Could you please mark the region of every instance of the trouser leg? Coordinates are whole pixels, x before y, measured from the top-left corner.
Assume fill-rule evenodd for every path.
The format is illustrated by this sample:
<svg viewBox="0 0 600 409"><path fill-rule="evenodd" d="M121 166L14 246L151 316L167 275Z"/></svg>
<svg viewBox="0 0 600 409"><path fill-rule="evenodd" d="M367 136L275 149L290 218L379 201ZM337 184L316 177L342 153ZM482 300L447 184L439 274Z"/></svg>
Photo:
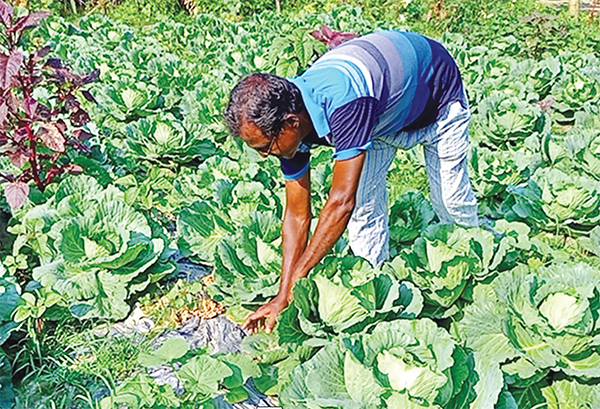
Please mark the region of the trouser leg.
<svg viewBox="0 0 600 409"><path fill-rule="evenodd" d="M387 203L388 199L387 195L386 178L387 172L395 156L396 150L393 146L379 140L374 140L372 145L365 153L366 155L357 190L355 208L348 224L348 229L351 248L355 255L363 257L374 265L379 266L389 257L389 219Z"/></svg>
<svg viewBox="0 0 600 409"><path fill-rule="evenodd" d="M477 201L469 180L467 163L468 139L468 128L470 116L468 108L463 107L459 102L454 102L448 106L440 119L434 123L428 131L429 136L424 143L424 149L427 173L429 178L432 204L442 223L455 223L465 226L478 226Z"/></svg>

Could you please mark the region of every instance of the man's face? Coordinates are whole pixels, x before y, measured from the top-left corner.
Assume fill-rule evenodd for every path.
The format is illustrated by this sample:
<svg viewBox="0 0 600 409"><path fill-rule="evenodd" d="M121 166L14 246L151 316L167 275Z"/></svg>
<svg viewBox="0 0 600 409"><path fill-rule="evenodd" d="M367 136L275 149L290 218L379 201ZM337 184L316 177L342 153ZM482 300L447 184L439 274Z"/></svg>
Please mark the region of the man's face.
<svg viewBox="0 0 600 409"><path fill-rule="evenodd" d="M257 150L261 155L266 157L270 154L289 159L294 156L300 144L302 138L296 122L292 120L284 122L284 127L277 137L271 139L265 136L258 126L251 122L245 120L240 128L240 137L251 147Z"/></svg>

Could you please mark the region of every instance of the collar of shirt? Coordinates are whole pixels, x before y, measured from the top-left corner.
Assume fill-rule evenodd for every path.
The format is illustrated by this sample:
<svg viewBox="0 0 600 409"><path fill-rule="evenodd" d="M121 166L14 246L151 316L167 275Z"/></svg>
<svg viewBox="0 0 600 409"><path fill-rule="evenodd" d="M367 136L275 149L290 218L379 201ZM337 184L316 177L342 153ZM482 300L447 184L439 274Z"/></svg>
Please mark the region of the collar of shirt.
<svg viewBox="0 0 600 409"><path fill-rule="evenodd" d="M313 89L301 76L294 78L286 78L299 88L304 104L313 123L315 130L319 138L324 138L331 132L323 107L315 101L313 94Z"/></svg>

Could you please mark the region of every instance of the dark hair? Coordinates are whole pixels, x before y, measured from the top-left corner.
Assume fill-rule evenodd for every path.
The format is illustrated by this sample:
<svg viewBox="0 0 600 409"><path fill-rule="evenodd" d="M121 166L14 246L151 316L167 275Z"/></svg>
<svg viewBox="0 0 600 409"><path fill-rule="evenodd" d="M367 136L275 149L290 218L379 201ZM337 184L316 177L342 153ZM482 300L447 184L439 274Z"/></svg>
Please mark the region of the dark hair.
<svg viewBox="0 0 600 409"><path fill-rule="evenodd" d="M275 75L260 73L255 73L243 77L233 89L230 95L230 99L224 113L225 122L231 133L239 136L242 122L247 121L252 122L262 130L263 134L269 138L275 137L283 130L285 116L290 113L299 113L305 108L299 89L289 81L284 78Z"/></svg>

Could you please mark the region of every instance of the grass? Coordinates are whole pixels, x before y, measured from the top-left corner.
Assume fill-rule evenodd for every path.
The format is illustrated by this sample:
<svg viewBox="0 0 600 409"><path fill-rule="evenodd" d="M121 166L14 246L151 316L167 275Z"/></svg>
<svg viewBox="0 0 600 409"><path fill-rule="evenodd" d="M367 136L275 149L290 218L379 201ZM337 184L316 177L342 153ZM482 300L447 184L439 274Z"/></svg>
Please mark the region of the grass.
<svg viewBox="0 0 600 409"><path fill-rule="evenodd" d="M425 167L419 156L422 148L416 148L410 151L398 150L395 159L391 166L387 176L388 196L388 202L390 206L403 194L410 191L421 191L425 196L429 197L429 182Z"/></svg>
<svg viewBox="0 0 600 409"><path fill-rule="evenodd" d="M557 234L548 232L544 232L534 236L550 247L550 249L554 252L553 257L560 257L561 261L585 262L593 266L600 267L600 259L585 249L576 238L565 234Z"/></svg>
<svg viewBox="0 0 600 409"><path fill-rule="evenodd" d="M23 345L12 365L15 375L15 390L18 408L52 409L57 408L74 409L95 408L100 398L110 392L117 382L127 378L138 369L137 358L140 352L149 350L149 341L143 336L128 338L123 337L99 336L91 325L72 322L63 322L46 330L36 338L30 337Z"/></svg>

